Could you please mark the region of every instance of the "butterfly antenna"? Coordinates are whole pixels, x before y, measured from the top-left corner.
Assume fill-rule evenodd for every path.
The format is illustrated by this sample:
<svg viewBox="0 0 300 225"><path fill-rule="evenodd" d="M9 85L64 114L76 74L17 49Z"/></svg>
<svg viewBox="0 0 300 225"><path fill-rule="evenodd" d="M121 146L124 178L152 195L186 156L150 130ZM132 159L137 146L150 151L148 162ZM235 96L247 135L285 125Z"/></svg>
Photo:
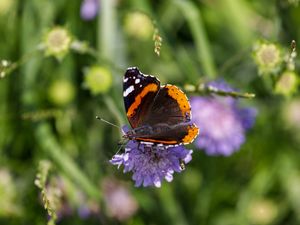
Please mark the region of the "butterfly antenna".
<svg viewBox="0 0 300 225"><path fill-rule="evenodd" d="M121 127L106 120L98 116L96 116L96 120L97 119L110 125L118 128L121 129Z"/></svg>

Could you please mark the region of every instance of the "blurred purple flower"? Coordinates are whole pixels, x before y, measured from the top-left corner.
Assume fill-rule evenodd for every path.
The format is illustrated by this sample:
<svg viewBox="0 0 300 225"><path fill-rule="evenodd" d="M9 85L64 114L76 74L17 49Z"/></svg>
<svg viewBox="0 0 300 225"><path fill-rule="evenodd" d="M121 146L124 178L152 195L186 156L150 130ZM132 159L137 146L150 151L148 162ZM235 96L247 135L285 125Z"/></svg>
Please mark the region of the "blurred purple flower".
<svg viewBox="0 0 300 225"><path fill-rule="evenodd" d="M133 216L133 214L137 211L138 207L137 201L135 199L129 191L126 186L119 182L113 179L107 178L106 177L103 181L103 187L104 199L108 213L111 217L118 219L120 221L124 221L128 219Z"/></svg>
<svg viewBox="0 0 300 225"><path fill-rule="evenodd" d="M137 142L132 140L127 143L125 149L125 153L121 154L117 154L109 161L114 165L118 165L118 169L123 163L124 169L124 173L131 171L133 172L132 178L135 182L135 186L139 187L139 186L143 185L144 187L148 186L152 186L161 187L161 181L164 179L170 182L173 180L173 172L180 172L183 170L182 163L188 163L192 158L192 150L186 150L183 146L171 147L167 148L159 146L153 145L148 145Z"/></svg>
<svg viewBox="0 0 300 225"><path fill-rule="evenodd" d="M82 19L85 20L93 20L96 16L98 12L99 6L99 0L83 0L81 4L80 14Z"/></svg>
<svg viewBox="0 0 300 225"><path fill-rule="evenodd" d="M253 126L257 112L255 108L242 108L238 107L238 100L234 98L230 97L211 96L207 97L197 97L191 97L191 105L193 113L193 119L194 121L200 129L200 133L195 141L195 145L199 148L204 150L209 155L221 155L228 156L239 149L242 144L244 143L246 130ZM209 85L224 91L233 91L233 89L224 82L211 82Z"/></svg>
<svg viewBox="0 0 300 225"><path fill-rule="evenodd" d="M97 203L98 202L94 202L85 200L86 201L82 201L77 210L79 217L83 219L86 219L93 216L98 216L100 211L99 206Z"/></svg>
<svg viewBox="0 0 300 225"><path fill-rule="evenodd" d="M91 214L91 212L88 206L84 204L82 205L80 205L78 209L78 214L80 218L84 219L88 218Z"/></svg>

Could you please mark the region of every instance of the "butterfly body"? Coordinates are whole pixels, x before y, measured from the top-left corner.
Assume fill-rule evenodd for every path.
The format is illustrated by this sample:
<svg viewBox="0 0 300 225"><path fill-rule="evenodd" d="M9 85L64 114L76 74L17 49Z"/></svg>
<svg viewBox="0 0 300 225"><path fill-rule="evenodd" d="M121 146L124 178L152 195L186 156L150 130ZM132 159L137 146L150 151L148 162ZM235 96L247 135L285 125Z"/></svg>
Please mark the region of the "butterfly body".
<svg viewBox="0 0 300 225"><path fill-rule="evenodd" d="M124 103L127 117L132 128L132 130L128 131L125 136L129 139L151 144L158 144L168 146L191 143L198 134L199 130L196 125L191 122L191 108L188 100L186 96L179 88L174 85L166 85L160 86L160 82L156 77L149 75L142 74L136 67L130 67L125 73L123 83L123 91Z"/></svg>

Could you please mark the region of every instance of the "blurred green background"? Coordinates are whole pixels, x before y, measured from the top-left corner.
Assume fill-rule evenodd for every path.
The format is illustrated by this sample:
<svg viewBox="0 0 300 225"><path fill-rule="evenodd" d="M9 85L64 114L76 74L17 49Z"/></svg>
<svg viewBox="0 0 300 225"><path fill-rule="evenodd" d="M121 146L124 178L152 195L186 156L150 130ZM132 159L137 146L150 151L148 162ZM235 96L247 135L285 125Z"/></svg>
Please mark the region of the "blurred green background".
<svg viewBox="0 0 300 225"><path fill-rule="evenodd" d="M0 97L0 224L46 224L49 217L43 205L46 205L50 214L57 214L56 224L170 224L179 225L190 224L221 225L264 224L300 225L300 100L298 87L285 87L286 91L279 91L275 87L283 68L266 72L255 55L253 46L260 41L273 44L286 54L281 58L284 65L288 64L291 40L300 41L300 9L297 0L171 0L160 1L140 0L99 0L98 15L87 22L80 14L83 1L79 0L25 0L0 0L0 58L1 62ZM98 115L119 125L126 124L122 93L122 76L128 66L137 66L145 73L158 75L162 82L181 86L222 78L243 92L253 92L257 98L242 100L243 104L257 108L258 114L254 128L248 133L246 142L238 152L229 157L213 157L194 149L193 159L184 172L176 175L171 183L164 182L161 188L134 188L130 173L125 175L107 162L119 148L117 144L121 137L118 129L97 121L94 116ZM163 39L159 57L154 51L155 42L152 38L154 33ZM299 63L298 57L291 57L292 71L298 79ZM57 40L50 40L51 31L61 31ZM128 199L118 206L111 204L117 199ZM64 43L66 48L56 50L52 45ZM124 198L113 197L114 189ZM48 205L43 196L50 201Z"/></svg>

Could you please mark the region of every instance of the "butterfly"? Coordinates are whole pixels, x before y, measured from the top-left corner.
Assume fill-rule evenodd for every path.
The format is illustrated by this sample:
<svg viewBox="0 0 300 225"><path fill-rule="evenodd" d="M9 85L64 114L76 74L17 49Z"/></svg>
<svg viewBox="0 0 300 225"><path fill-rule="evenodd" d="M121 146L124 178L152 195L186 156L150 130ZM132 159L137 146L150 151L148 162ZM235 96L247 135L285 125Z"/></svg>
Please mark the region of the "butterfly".
<svg viewBox="0 0 300 225"><path fill-rule="evenodd" d="M127 117L132 129L128 131L124 136L129 139L138 141L144 144L155 144L168 147L183 144L189 144L197 137L199 130L195 124L191 122L191 107L188 99L184 92L174 85L167 84L160 87L160 82L155 76L143 74L137 67L130 67L125 71L123 82L123 91L124 103Z"/></svg>

